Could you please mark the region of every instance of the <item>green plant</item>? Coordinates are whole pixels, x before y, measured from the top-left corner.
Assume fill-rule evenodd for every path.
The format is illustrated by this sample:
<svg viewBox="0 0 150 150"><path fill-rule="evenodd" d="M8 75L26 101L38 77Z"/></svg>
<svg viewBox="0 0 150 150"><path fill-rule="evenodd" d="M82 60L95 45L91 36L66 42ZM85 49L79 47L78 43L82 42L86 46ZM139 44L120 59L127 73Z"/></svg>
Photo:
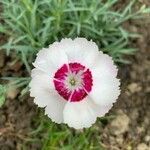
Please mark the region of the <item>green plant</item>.
<svg viewBox="0 0 150 150"><path fill-rule="evenodd" d="M0 78L3 80L7 80L8 81L7 86L4 87L7 89L11 87L20 88L22 88L20 95L22 96L27 93L29 89L28 85L30 81L30 77L4 77Z"/></svg>
<svg viewBox="0 0 150 150"><path fill-rule="evenodd" d="M69 128L65 125L59 125L50 121L50 120L47 116L43 116L43 113L40 109L40 115L33 119L33 122L37 124L39 126L28 134L28 138L24 139L24 144L21 146L26 150L28 146L31 142L36 144L39 143L43 146L42 147L41 150L55 150L59 149L64 150L70 150L74 149L81 150L91 150L89 149L96 150L104 150L104 149L101 144L101 141L100 136L102 132L101 128L104 123L102 122L106 122L112 118L107 117L103 118L102 118L96 122L98 123L92 127L88 129L78 130L76 130Z"/></svg>
<svg viewBox="0 0 150 150"><path fill-rule="evenodd" d="M2 105L3 105L5 101L6 87L0 84L0 107L2 107Z"/></svg>
<svg viewBox="0 0 150 150"><path fill-rule="evenodd" d="M9 55L13 52L24 64L29 75L31 70L31 65L36 56L37 53L41 48L46 47L53 42L62 38L67 37L73 38L77 36L85 37L94 41L98 44L100 49L112 56L116 63L126 63L129 61L124 58L125 55L130 55L135 52L135 48L129 48L129 40L138 36L137 34L130 33L122 27L123 23L130 19L137 19L143 17L143 13L149 13L150 9L143 6L138 11L132 11L136 0L131 0L127 6L123 9L113 10L113 6L120 0L49 0L0 0L2 7L2 12L0 16L0 26L0 33L4 34L7 40L0 46L0 50L5 50L7 55ZM38 127L38 128L30 134L31 139L28 139L28 143L43 135L42 140L43 150L50 149L57 149L61 147L63 149L88 149L90 145L92 149L100 149L100 139L96 139L100 133L99 128L95 127L85 130L85 132L80 134L76 131L68 129L66 126L57 126L49 122L49 120L44 118L43 113L39 113L43 116L35 121ZM11 85L19 87L26 87L31 79L27 77L16 78L4 78L2 79L12 80ZM4 103L4 94L5 88L0 86L0 106ZM22 94L26 93L28 86L22 92Z"/></svg>
<svg viewBox="0 0 150 150"><path fill-rule="evenodd" d="M137 35L127 32L122 26L122 24L129 19L133 18L133 19L141 17L142 14L150 11L143 6L138 11L134 12L131 10L136 0L132 0L123 10L121 9L113 12L113 5L119 1L117 0L108 0L104 2L102 0L96 1L98 0L76 0L78 1L70 0L45 0L41 1L37 0L7 0L1 1L3 8L1 18L5 22L0 24L0 32L5 34L8 39L0 48L6 50L7 55L9 55L11 50L14 50L21 59L25 65L29 74L31 69L31 64L33 61L38 50L44 47L46 47L51 43L64 37L69 37L73 38L77 36L82 36L91 39L97 43L102 50L112 56L116 62L127 62L123 58L124 55L129 55L134 53L135 49L128 48L128 44L129 38L135 37Z"/></svg>

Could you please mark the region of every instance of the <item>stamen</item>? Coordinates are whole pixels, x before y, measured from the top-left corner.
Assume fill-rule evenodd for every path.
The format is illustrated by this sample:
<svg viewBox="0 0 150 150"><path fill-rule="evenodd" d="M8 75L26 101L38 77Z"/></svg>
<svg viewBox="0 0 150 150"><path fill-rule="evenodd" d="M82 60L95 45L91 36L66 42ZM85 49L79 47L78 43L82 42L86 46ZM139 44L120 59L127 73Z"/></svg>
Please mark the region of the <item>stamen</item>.
<svg viewBox="0 0 150 150"><path fill-rule="evenodd" d="M69 80L71 81L69 83L73 86L77 85L76 84L76 80L73 78Z"/></svg>

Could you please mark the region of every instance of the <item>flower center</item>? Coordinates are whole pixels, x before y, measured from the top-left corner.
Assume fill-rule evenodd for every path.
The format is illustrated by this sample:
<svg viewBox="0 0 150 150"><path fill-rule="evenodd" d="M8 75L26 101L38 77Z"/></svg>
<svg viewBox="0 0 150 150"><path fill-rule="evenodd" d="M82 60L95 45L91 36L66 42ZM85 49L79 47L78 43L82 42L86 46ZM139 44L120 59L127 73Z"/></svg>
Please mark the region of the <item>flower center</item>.
<svg viewBox="0 0 150 150"><path fill-rule="evenodd" d="M71 63L62 65L56 72L54 76L54 80L53 80L55 88L59 95L63 97L66 100L72 102L77 102L83 100L91 90L92 89L93 81L91 71L87 68L79 63L74 62L76 63Z"/></svg>
<svg viewBox="0 0 150 150"><path fill-rule="evenodd" d="M71 86L75 86L76 84L76 80L73 78L71 78L70 81Z"/></svg>

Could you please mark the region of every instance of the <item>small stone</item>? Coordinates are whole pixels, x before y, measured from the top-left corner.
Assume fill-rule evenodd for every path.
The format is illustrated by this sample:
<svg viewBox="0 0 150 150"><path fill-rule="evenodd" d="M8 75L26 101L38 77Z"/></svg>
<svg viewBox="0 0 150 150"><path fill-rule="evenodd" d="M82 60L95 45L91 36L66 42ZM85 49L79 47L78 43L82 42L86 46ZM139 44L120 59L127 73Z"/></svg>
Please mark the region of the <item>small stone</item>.
<svg viewBox="0 0 150 150"><path fill-rule="evenodd" d="M150 93L150 87L147 87L146 90L147 93Z"/></svg>
<svg viewBox="0 0 150 150"><path fill-rule="evenodd" d="M137 150L150 150L150 149L145 143L141 143L137 146Z"/></svg>
<svg viewBox="0 0 150 150"><path fill-rule="evenodd" d="M120 136L116 138L117 143L120 145L124 144L123 143L123 139L124 140L122 136Z"/></svg>
<svg viewBox="0 0 150 150"><path fill-rule="evenodd" d="M139 113L137 109L133 109L130 115L131 120L137 119L139 117Z"/></svg>
<svg viewBox="0 0 150 150"><path fill-rule="evenodd" d="M110 129L111 133L115 135L119 135L125 133L127 131L128 131L129 126L129 122L130 122L129 118L126 114L121 111L119 111L119 113L116 118L112 121L110 125Z"/></svg>
<svg viewBox="0 0 150 150"><path fill-rule="evenodd" d="M132 33L137 33L138 32L138 28L136 26L132 26L131 25L130 30Z"/></svg>
<svg viewBox="0 0 150 150"><path fill-rule="evenodd" d="M127 145L127 150L132 150L133 149L131 145Z"/></svg>
<svg viewBox="0 0 150 150"><path fill-rule="evenodd" d="M13 87L9 87L7 90L6 97L10 99L15 99L19 92L19 90L18 89Z"/></svg>
<svg viewBox="0 0 150 150"><path fill-rule="evenodd" d="M12 70L16 72L20 70L23 64L21 63L23 62L21 62L17 60L17 62L15 59L15 61L7 63L8 67L9 65L10 70Z"/></svg>
<svg viewBox="0 0 150 150"><path fill-rule="evenodd" d="M150 136L148 135L146 136L145 137L145 142L150 142Z"/></svg>
<svg viewBox="0 0 150 150"><path fill-rule="evenodd" d="M144 132L144 127L137 127L137 133L140 134Z"/></svg>
<svg viewBox="0 0 150 150"><path fill-rule="evenodd" d="M141 91L142 89L142 88L139 84L135 83L132 83L128 85L128 88L131 93L135 93Z"/></svg>

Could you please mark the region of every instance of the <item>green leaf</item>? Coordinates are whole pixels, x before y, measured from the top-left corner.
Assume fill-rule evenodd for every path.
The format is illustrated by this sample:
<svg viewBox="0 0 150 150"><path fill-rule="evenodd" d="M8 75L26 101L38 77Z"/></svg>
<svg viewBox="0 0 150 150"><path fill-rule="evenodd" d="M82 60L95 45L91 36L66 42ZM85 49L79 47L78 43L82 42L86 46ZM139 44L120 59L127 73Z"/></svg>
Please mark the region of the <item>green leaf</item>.
<svg viewBox="0 0 150 150"><path fill-rule="evenodd" d="M0 107L4 104L5 100L6 88L5 86L4 88L4 86L0 84Z"/></svg>

